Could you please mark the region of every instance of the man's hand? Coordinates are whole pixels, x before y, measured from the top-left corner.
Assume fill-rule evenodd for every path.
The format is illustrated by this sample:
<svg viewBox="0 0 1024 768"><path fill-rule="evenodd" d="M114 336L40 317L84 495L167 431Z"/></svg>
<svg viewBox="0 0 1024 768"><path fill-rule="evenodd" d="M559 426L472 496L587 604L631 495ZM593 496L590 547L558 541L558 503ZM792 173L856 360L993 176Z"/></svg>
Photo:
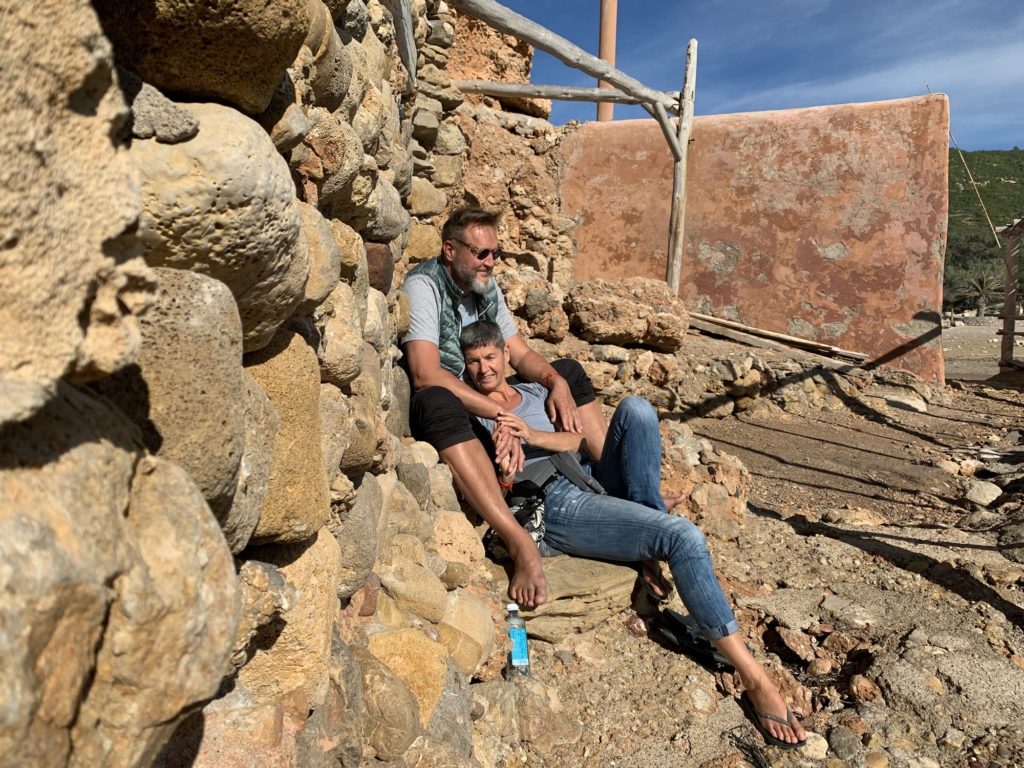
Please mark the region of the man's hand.
<svg viewBox="0 0 1024 768"><path fill-rule="evenodd" d="M553 383L546 401L546 409L550 420L560 431L582 434L582 423L574 400L568 385L561 376L553 376Z"/></svg>

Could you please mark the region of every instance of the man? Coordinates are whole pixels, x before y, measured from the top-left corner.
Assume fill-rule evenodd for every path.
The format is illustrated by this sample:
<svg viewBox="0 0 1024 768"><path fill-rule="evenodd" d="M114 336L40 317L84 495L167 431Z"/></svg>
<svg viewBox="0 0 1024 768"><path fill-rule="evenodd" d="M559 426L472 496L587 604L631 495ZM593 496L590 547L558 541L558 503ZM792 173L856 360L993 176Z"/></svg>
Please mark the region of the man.
<svg viewBox="0 0 1024 768"><path fill-rule="evenodd" d="M470 207L454 210L442 229L441 255L417 266L408 273L403 289L410 299L410 327L402 342L413 389L410 417L414 437L431 443L451 470L455 484L474 510L501 536L513 558L515 571L509 585L509 597L527 608L545 602L548 588L534 539L517 522L506 505L490 456L473 431L469 414L494 419L500 410L496 403L464 382L465 362L458 342L462 327L483 318L497 323L509 344L509 363L522 381L542 383L548 391L546 408L549 417L561 430L584 435L585 450L599 458L607 427L586 375L576 361L561 360L552 365L530 348L517 332L502 295L491 275L496 261L502 256L497 237L499 214ZM500 463L509 458L521 470L523 461L521 441L501 430L495 438L494 461Z"/></svg>

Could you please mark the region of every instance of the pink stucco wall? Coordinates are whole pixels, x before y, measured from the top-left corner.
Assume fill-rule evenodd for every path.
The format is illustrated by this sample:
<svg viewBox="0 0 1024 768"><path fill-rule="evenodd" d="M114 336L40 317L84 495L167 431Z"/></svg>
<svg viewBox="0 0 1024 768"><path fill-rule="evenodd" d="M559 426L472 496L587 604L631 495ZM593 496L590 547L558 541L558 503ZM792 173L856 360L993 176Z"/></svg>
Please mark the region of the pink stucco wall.
<svg viewBox="0 0 1024 768"><path fill-rule="evenodd" d="M689 150L685 247L680 294L690 309L868 354L870 360L912 371L932 382L943 382L943 365L939 320L947 209L948 101L940 94L892 101L696 118ZM672 156L654 120L584 124L561 145L563 213L578 220L575 280L642 275L664 279L672 182Z"/></svg>

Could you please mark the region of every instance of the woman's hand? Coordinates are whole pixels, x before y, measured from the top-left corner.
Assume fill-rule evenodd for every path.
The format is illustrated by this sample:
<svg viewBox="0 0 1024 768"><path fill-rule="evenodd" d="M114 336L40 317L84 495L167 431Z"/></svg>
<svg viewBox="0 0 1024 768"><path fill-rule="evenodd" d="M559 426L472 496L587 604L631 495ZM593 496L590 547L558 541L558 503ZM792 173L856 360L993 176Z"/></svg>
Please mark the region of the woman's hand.
<svg viewBox="0 0 1024 768"><path fill-rule="evenodd" d="M506 429L513 436L524 441L529 445L534 445L535 431L527 425L523 419L513 413L505 411L500 411L495 419L496 427Z"/></svg>

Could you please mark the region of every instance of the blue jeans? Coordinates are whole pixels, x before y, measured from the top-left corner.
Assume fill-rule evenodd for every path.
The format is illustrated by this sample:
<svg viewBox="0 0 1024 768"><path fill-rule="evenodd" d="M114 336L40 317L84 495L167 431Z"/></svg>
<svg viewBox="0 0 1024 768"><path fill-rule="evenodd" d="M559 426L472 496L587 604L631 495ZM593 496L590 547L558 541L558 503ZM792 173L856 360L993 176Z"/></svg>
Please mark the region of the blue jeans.
<svg viewBox="0 0 1024 768"><path fill-rule="evenodd" d="M691 521L667 513L660 491L661 441L656 413L650 403L640 397L628 396L621 401L610 423L601 461L591 465L592 473L607 490L608 495L599 495L582 490L560 475L545 488L545 542L564 553L614 561L633 562L648 559L667 561L683 602L707 639L717 639L738 631L738 625L714 573L703 533Z"/></svg>

